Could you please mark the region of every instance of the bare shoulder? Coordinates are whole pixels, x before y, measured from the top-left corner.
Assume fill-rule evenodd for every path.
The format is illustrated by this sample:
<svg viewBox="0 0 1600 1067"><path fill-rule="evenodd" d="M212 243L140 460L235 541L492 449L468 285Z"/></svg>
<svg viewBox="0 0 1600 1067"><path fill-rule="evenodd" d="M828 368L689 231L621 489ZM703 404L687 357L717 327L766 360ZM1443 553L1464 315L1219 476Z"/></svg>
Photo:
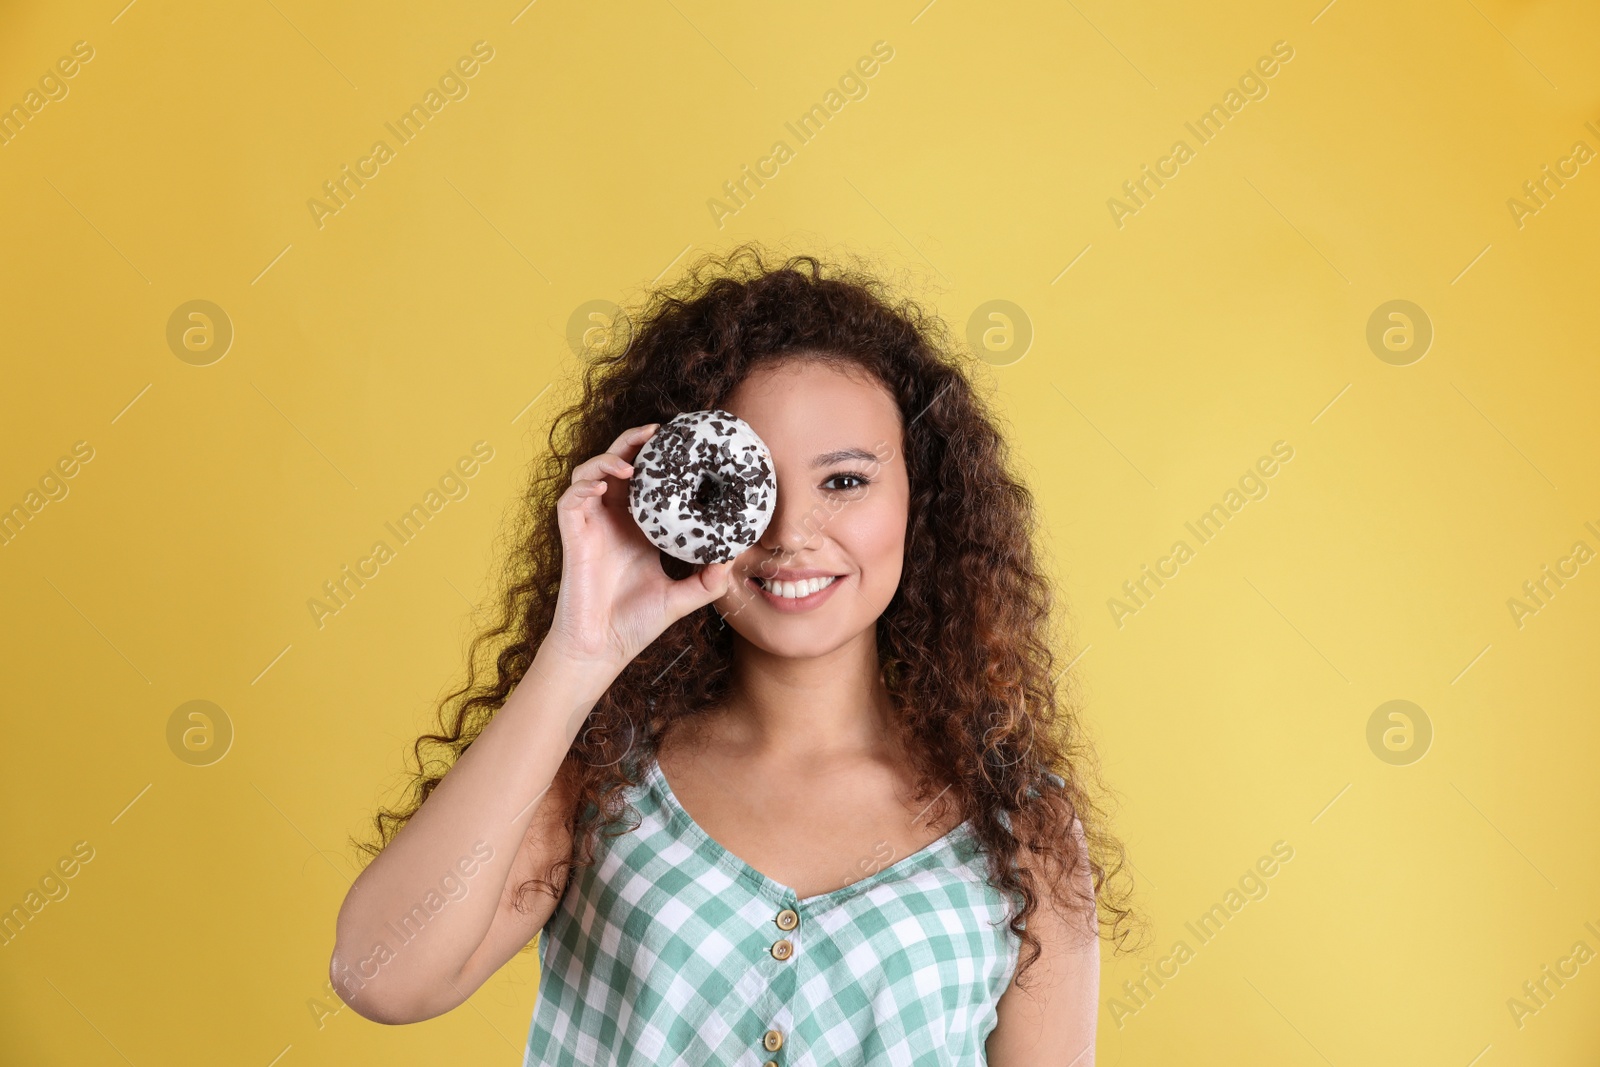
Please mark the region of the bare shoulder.
<svg viewBox="0 0 1600 1067"><path fill-rule="evenodd" d="M1035 911L1028 919L1027 930L1039 939L1039 954L1023 978L1024 986L1014 980L997 1004L997 1023L987 1042L987 1062L994 1067L1020 1067L1040 1062L1068 1064L1072 1067L1092 1067L1094 1054L1100 969L1098 931L1085 836L1080 822L1074 818L1072 831L1077 844L1078 864L1058 891L1051 891L1063 873L1052 853L1022 846L1017 864L1034 872L1040 888Z"/></svg>

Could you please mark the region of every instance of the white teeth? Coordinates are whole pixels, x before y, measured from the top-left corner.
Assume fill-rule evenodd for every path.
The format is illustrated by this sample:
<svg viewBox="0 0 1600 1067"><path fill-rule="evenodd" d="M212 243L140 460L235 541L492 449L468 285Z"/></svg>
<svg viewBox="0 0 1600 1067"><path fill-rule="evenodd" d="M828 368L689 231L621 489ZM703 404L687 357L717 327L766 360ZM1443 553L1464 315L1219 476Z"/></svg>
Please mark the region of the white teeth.
<svg viewBox="0 0 1600 1067"><path fill-rule="evenodd" d="M805 579L794 582L758 579L766 590L776 596L787 599L799 599L815 594L830 585L836 580L836 576Z"/></svg>

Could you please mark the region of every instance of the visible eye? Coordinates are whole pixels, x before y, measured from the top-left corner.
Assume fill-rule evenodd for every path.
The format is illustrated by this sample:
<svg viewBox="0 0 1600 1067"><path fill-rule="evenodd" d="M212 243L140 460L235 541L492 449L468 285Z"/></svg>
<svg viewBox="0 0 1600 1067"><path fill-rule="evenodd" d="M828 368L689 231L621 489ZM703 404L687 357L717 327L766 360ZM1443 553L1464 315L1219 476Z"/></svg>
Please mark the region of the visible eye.
<svg viewBox="0 0 1600 1067"><path fill-rule="evenodd" d="M823 483L824 487L842 490L854 490L866 487L870 483L866 476L850 472L840 472L832 475ZM838 483L853 483L851 484L836 484Z"/></svg>

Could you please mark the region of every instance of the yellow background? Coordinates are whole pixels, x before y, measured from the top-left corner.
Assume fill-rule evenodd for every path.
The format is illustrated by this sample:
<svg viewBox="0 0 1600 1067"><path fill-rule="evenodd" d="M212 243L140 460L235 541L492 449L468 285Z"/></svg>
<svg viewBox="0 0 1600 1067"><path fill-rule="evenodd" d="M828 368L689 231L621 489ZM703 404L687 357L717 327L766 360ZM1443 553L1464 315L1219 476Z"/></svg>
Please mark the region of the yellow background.
<svg viewBox="0 0 1600 1067"><path fill-rule="evenodd" d="M1098 1044L1103 1064L1582 1064L1600 1055L1600 963L1592 961L1519 1029L1506 1002L1600 927L1596 773L1600 567L1592 561L1519 628L1506 603L1581 540L1600 550L1595 292L1600 163L1591 162L1520 228L1505 202L1582 140L1600 150L1600 20L1591 4L1471 0L1409 4L973 4L488 3L420 5L111 1L7 5L0 19L0 105L19 101L81 39L95 55L0 153L4 373L0 505L17 504L80 439L95 455L0 553L8 746L1 906L10 909L80 840L96 854L0 955L0 1056L15 1064L517 1063L535 998L537 959L522 955L459 1010L415 1027L381 1028L346 1010L317 1022L336 912L354 868L346 841L398 781L403 750L461 670L463 645L492 583L496 533L579 360L567 343L569 316L589 300L628 302L699 255L753 236L791 250L861 251L941 312L959 337L986 300L1012 301L1032 322L1032 347L979 364L1042 506L1049 553L1074 622L1078 677L1153 928L1146 956L1106 959ZM305 604L481 439L496 458L338 614L318 629ZM315 225L307 204L480 39L495 56L337 215ZM1295 456L1141 611L1118 626L1106 605L1280 439ZM1295 50L1255 99L1119 229L1106 202L1155 161L1278 40ZM223 359L194 367L167 347L168 317L196 298L224 308L236 335ZM1422 307L1435 333L1423 359L1396 367L1367 347L1368 316L1394 298ZM220 762L186 765L166 742L173 710L197 698L221 706L235 734ZM1392 766L1367 745L1368 718L1394 698L1416 703L1434 730L1422 760ZM895 53L809 145L784 130L881 39ZM1278 840L1295 854L1206 946L1185 932ZM782 138L795 156L720 229L706 203ZM1182 938L1195 954L1137 1013L1113 1022L1111 998Z"/></svg>

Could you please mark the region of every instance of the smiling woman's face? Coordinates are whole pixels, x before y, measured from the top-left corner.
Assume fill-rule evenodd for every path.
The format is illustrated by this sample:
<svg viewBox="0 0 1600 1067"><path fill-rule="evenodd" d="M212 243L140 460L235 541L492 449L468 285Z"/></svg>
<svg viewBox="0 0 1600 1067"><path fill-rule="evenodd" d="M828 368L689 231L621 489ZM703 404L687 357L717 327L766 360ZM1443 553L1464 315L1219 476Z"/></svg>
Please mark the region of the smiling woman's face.
<svg viewBox="0 0 1600 1067"><path fill-rule="evenodd" d="M772 654L800 659L830 654L874 626L897 590L903 567L910 486L902 455L902 430L899 409L887 389L859 367L792 358L751 372L720 406L750 424L772 452L778 489L774 516L762 539L735 560L729 591L715 607L743 639Z"/></svg>

